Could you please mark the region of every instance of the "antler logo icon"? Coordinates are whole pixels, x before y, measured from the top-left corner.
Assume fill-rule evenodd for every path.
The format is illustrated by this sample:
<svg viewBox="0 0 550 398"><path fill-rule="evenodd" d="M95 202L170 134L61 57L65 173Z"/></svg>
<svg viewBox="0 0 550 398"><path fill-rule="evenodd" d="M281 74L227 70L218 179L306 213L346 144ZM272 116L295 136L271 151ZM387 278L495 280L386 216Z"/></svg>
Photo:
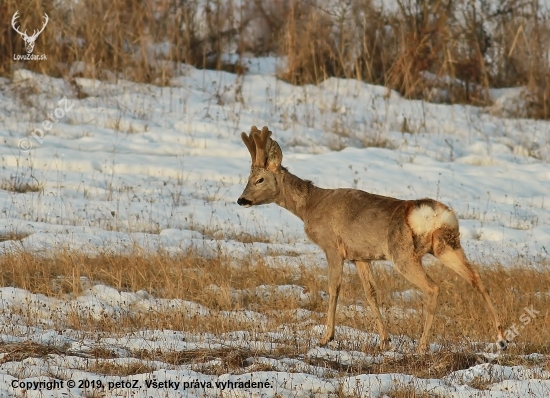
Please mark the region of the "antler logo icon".
<svg viewBox="0 0 550 398"><path fill-rule="evenodd" d="M26 31L22 32L16 26L16 20L18 17L18 10L17 12L13 15L12 22L12 26L15 31L21 35L25 43L25 47L28 54L32 54L36 40L40 34L45 28L49 20L47 13L44 17L45 21L40 31L35 30L32 36L27 36Z"/></svg>

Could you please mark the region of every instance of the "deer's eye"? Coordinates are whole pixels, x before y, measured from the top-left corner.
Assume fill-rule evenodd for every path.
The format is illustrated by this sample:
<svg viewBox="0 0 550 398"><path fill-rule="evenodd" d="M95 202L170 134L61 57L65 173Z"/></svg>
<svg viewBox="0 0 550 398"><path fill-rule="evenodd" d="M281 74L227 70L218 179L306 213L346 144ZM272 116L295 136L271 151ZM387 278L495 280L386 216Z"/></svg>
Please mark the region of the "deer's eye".
<svg viewBox="0 0 550 398"><path fill-rule="evenodd" d="M255 183L255 184L259 184L263 182L264 180L264 178L262 178L258 179Z"/></svg>

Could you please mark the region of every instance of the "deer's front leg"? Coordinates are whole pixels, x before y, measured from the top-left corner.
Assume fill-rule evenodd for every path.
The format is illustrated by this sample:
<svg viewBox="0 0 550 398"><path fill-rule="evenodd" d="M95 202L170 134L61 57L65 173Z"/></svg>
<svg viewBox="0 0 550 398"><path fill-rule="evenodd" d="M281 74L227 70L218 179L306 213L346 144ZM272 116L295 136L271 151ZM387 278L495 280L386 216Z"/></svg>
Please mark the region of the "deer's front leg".
<svg viewBox="0 0 550 398"><path fill-rule="evenodd" d="M326 252L328 264L329 294L329 303L327 317L327 329L325 335L320 341L320 345L323 346L332 341L334 336L335 315L338 297L341 285L343 266L343 259L336 250L332 252Z"/></svg>

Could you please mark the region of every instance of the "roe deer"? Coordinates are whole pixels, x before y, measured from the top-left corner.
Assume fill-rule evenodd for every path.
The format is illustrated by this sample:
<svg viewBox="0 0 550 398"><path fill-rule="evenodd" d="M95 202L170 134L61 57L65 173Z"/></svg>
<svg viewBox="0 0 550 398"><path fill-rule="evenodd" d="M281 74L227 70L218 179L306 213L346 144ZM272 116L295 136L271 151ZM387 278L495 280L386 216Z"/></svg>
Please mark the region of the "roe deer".
<svg viewBox="0 0 550 398"><path fill-rule="evenodd" d="M274 203L290 211L303 221L307 236L324 251L328 262L329 301L326 333L319 343L324 346L333 339L336 307L341 284L344 259L352 261L357 268L365 291L367 300L374 314L380 337L380 348L387 349L390 338L381 317L376 298L376 289L370 265L372 260L391 260L402 275L421 290L427 302L427 313L417 351L422 352L428 348L428 340L435 313L439 288L427 274L421 263L422 257L428 253L436 256L444 264L469 282L480 292L492 317L497 334L499 347L505 349L507 345L498 315L478 273L466 258L460 243L458 221L456 215L449 207L433 199L404 200L372 194L357 189L322 189L292 174L282 166L282 152L277 142L271 139L271 131L265 126L260 132L254 125L249 135L243 132L241 136L252 157L251 171L246 187L236 203L246 207Z"/></svg>

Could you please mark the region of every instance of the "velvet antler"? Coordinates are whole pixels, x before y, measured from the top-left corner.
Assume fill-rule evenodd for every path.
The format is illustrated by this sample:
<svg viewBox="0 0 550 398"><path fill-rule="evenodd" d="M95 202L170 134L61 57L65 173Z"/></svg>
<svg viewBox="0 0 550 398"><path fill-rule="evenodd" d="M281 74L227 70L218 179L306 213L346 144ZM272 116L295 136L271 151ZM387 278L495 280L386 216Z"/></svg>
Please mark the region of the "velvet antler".
<svg viewBox="0 0 550 398"><path fill-rule="evenodd" d="M252 166L261 167L266 167L270 155L279 153L280 149L277 143L270 138L272 133L267 126L264 126L261 131L255 126L252 126L249 135L243 132L241 133L241 137L250 152L252 160Z"/></svg>

